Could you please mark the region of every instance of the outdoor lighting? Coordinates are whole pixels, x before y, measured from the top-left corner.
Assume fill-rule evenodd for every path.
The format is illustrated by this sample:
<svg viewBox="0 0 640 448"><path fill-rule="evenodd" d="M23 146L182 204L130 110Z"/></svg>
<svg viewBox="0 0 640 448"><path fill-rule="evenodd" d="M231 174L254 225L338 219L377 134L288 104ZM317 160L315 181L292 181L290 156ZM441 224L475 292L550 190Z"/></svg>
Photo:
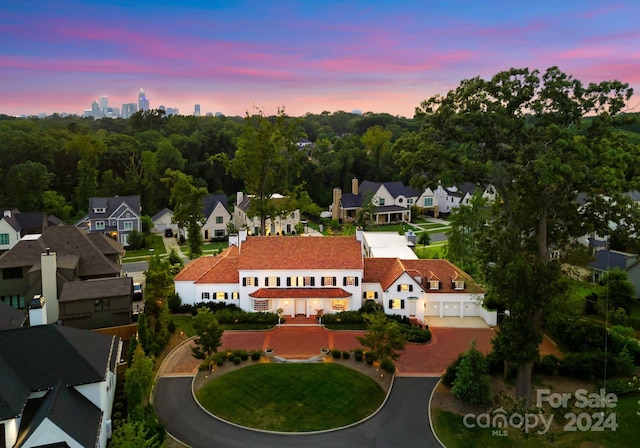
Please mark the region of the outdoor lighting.
<svg viewBox="0 0 640 448"><path fill-rule="evenodd" d="M284 303L286 307L289 303L290 302L286 301Z"/></svg>

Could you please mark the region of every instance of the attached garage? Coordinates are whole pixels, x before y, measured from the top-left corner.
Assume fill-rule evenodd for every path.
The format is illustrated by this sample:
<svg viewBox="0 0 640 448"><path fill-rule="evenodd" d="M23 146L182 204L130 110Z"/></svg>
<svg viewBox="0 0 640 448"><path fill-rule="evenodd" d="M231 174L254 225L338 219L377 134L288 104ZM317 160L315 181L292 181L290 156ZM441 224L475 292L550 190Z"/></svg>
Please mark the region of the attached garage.
<svg viewBox="0 0 640 448"><path fill-rule="evenodd" d="M441 302L427 302L425 312L425 316L435 316L439 317L440 316L440 312Z"/></svg>
<svg viewBox="0 0 640 448"><path fill-rule="evenodd" d="M460 302L445 302L443 305L443 317L459 317L461 309L460 308L461 305Z"/></svg>

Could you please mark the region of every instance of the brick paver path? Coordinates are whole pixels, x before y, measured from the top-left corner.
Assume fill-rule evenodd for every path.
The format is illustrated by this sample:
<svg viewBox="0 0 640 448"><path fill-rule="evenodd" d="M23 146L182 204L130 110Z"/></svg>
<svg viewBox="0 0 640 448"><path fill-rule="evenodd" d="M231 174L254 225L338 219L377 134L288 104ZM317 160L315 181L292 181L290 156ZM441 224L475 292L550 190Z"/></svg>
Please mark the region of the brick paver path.
<svg viewBox="0 0 640 448"><path fill-rule="evenodd" d="M268 331L224 331L220 350L243 349L247 351L273 349L274 355L292 359L303 359L319 355L321 347L350 351L361 346L355 337L363 335L365 331L331 331L315 326L287 326ZM445 371L447 366L462 352L470 348L472 339L476 341L476 348L487 354L492 347L490 342L496 332L488 328L455 328L431 327L432 341L426 344L408 344L396 363L398 375L412 376L427 375L439 375ZM200 361L191 357L191 349L193 342L189 341L170 355L163 365L161 375L191 375L196 373ZM540 348L541 355L550 353L560 356L563 355L546 336Z"/></svg>

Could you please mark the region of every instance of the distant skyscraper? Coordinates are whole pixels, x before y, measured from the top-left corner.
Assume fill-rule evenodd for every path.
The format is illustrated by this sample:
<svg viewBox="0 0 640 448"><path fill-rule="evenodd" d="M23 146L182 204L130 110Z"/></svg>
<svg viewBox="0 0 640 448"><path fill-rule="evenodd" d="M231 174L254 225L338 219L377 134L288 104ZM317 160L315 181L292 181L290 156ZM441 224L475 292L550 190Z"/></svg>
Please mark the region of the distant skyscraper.
<svg viewBox="0 0 640 448"><path fill-rule="evenodd" d="M179 112L178 108L176 108L168 107L166 110L166 114L167 116L178 115L179 113Z"/></svg>
<svg viewBox="0 0 640 448"><path fill-rule="evenodd" d="M93 101L91 105L91 114L93 117L94 118L99 118L102 116L102 112L100 108L100 104L98 102L94 101Z"/></svg>
<svg viewBox="0 0 640 448"><path fill-rule="evenodd" d="M137 112L137 104L135 103L126 103L122 105L122 118L127 119Z"/></svg>
<svg viewBox="0 0 640 448"><path fill-rule="evenodd" d="M107 116L108 108L109 110L108 101L108 97L106 96L101 96L99 100L100 110L101 110L101 114L103 117Z"/></svg>
<svg viewBox="0 0 640 448"><path fill-rule="evenodd" d="M195 104L194 111L194 116L198 116L197 117L201 116L201 113L200 104Z"/></svg>
<svg viewBox="0 0 640 448"><path fill-rule="evenodd" d="M149 106L149 100L146 96L143 89L141 88L139 93L138 102L138 110L143 111L148 111L150 107Z"/></svg>

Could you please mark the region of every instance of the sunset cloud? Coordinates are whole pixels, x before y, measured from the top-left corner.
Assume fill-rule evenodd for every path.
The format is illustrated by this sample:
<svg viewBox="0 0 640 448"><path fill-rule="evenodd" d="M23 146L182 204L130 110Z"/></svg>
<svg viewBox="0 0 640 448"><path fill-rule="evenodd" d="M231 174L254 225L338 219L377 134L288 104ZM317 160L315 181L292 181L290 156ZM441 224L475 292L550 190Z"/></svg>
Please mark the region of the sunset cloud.
<svg viewBox="0 0 640 448"><path fill-rule="evenodd" d="M107 95L112 106L135 101L138 90L143 87L151 100L151 107L178 107L183 114L191 114L196 101L207 111L241 116L254 104L260 103L267 111L284 105L290 115L352 109L412 116L416 107L427 97L456 87L461 80L476 76L488 77L511 67L545 68L555 65L587 83L616 78L632 84L640 91L639 49L640 34L634 21L640 11L640 4L629 0L607 5L592 0L559 2L548 6L542 2L522 4L519 8L506 8L503 2L452 1L445 4L418 1L395 3L378 1L328 2L171 2L163 0L148 2L69 1L62 4L38 0L27 2L8 1L0 5L0 38L5 44L0 49L0 113L15 115L60 112L82 114L100 95Z"/></svg>

